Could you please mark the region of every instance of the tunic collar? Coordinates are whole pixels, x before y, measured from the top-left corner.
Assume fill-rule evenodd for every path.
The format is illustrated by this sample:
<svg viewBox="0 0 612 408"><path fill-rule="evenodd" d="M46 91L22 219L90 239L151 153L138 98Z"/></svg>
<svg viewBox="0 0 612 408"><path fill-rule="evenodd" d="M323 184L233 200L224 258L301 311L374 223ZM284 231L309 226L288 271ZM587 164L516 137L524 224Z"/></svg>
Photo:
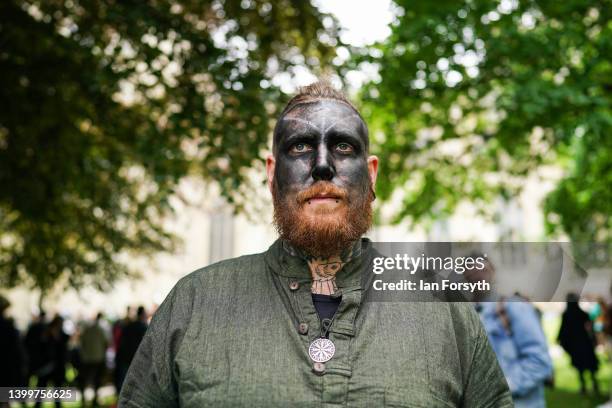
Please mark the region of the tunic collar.
<svg viewBox="0 0 612 408"><path fill-rule="evenodd" d="M311 280L311 273L305 258L298 253L296 249L292 247L279 238L273 243L265 254L265 260L269 267L277 274L284 277L308 280ZM339 288L351 286L360 286L361 280L363 276L363 269L368 266L371 261L372 249L371 241L367 238L361 238L354 247L353 254L350 259L336 275L336 283Z"/></svg>

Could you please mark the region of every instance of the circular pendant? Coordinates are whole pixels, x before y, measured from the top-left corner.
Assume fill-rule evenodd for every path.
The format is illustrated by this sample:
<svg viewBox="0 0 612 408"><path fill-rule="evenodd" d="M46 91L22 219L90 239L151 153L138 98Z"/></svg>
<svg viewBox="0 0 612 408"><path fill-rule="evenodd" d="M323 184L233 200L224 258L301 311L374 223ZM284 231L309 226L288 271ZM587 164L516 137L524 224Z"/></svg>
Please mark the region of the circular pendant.
<svg viewBox="0 0 612 408"><path fill-rule="evenodd" d="M324 338L317 338L310 344L309 349L309 356L313 361L321 363L329 361L333 357L335 353L335 346L331 340Z"/></svg>

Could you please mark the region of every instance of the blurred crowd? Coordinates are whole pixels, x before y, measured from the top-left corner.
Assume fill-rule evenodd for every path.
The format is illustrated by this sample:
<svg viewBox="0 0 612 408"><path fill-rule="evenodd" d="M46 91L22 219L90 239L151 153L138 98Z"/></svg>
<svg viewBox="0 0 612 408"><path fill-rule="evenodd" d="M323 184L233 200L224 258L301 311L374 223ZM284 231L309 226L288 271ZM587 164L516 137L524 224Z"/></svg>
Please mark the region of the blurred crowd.
<svg viewBox="0 0 612 408"><path fill-rule="evenodd" d="M69 386L78 388L81 392L83 406L85 406L85 389L89 387L93 388L92 406L98 406L98 391L102 386L112 384L118 394L132 359L147 329L150 317L155 310L148 311L142 306L135 308L128 307L124 317L112 320L99 313L91 319L76 322L58 315L49 318L44 311L33 317L26 330L22 333L17 329L13 319L5 314L10 304L5 298L0 296L0 352L4 367L0 371L0 386L24 387ZM55 405L59 407L61 402L56 401ZM39 401L35 406L41 406Z"/></svg>
<svg viewBox="0 0 612 408"><path fill-rule="evenodd" d="M8 301L0 295L0 350L3 368L0 372L0 385L20 387L69 386L78 388L84 397L86 388L93 388L92 406L98 406L98 390L103 386L112 384L118 395L130 364L147 329L149 320L154 310L147 311L143 306L128 308L124 317L110 320L100 313L88 320L75 322L58 315L49 318L44 311L34 317L24 332L20 333L11 317L7 316ZM544 387L554 387L554 374L542 323L542 313L527 299L518 294L512 299L493 298L490 293L486 299L475 299L474 303L511 389L517 407L533 407L544 406ZM587 395L589 387L594 395L600 395L597 378L599 363L596 353L596 347L612 358L612 304L599 297L583 303L576 294L568 294L557 341L569 356L580 380L581 392ZM603 407L612 407L612 400ZM82 396L83 406L87 403Z"/></svg>

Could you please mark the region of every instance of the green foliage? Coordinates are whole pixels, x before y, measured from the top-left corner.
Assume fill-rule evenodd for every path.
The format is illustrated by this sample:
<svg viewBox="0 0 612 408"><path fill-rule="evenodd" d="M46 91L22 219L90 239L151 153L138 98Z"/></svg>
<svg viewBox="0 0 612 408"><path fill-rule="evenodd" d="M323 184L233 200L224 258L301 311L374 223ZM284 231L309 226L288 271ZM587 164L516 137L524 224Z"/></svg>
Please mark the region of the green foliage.
<svg viewBox="0 0 612 408"><path fill-rule="evenodd" d="M271 83L271 76L301 63L316 71L336 54L332 45L337 37L334 20L319 13L309 2L286 0L271 2L257 0L179 1L11 0L0 2L0 96L4 103L0 115L0 284L5 287L23 283L46 290L59 280L75 287L90 283L106 288L113 279L129 272L119 257L132 253L148 253L172 248L173 237L161 227L162 218L171 211L169 201L182 177L194 173L219 183L224 195L239 207L244 198L239 187L245 183L245 170L260 160L260 151L267 145L270 128L269 117L282 95Z"/></svg>
<svg viewBox="0 0 612 408"><path fill-rule="evenodd" d="M397 0L398 16L389 39L371 48L353 63L372 62L380 66L380 80L367 84L362 93L365 114L370 125L377 153L381 158L378 196L389 200L393 194L402 194L403 204L395 219L425 222L451 214L461 201L470 201L486 215L497 198L509 199L520 193L526 177L549 165L560 166L563 172L555 190L545 200L547 232L553 235L566 232L574 241L611 242L612 176L611 100L612 76L612 39L611 4L609 0L590 1L576 0L562 1L480 0L422 2Z"/></svg>

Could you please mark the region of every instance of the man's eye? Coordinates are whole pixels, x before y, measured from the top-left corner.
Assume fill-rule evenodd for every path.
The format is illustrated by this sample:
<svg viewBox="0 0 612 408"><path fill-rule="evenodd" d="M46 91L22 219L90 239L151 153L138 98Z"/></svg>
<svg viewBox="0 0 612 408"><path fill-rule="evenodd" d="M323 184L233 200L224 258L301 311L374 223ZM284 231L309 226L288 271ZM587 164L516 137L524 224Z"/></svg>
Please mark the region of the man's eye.
<svg viewBox="0 0 612 408"><path fill-rule="evenodd" d="M302 153L307 152L312 150L312 148L310 145L303 143L296 143L298 144L294 144L290 149L290 152L295 153Z"/></svg>
<svg viewBox="0 0 612 408"><path fill-rule="evenodd" d="M342 142L342 143L337 144L336 147L337 150L342 153L349 153L353 152L353 148L350 144Z"/></svg>

